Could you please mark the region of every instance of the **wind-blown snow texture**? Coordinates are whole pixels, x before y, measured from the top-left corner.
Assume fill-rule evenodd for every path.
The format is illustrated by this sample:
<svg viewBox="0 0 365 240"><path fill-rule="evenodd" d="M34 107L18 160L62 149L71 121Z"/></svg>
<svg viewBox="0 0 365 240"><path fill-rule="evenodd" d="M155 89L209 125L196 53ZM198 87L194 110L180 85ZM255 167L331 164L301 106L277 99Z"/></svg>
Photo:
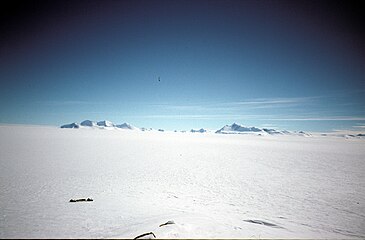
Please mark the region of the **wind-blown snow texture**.
<svg viewBox="0 0 365 240"><path fill-rule="evenodd" d="M361 139L352 139L329 137L308 137L277 135L258 136L254 135L231 135L208 133L202 134L149 131L108 131L103 129L83 128L76 130L51 127L9 126L0 126L0 238L132 238L151 231L159 238L342 238L365 238L365 141ZM94 202L69 203L70 198L89 198L93 198ZM170 220L176 223L158 227Z"/></svg>

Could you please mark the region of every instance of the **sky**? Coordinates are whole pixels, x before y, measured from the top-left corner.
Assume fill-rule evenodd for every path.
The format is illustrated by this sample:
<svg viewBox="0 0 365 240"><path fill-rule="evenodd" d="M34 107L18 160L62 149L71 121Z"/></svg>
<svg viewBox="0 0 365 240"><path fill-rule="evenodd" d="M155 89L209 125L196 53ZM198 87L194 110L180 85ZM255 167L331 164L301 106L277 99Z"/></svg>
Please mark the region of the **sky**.
<svg viewBox="0 0 365 240"><path fill-rule="evenodd" d="M88 119L97 121L106 119L116 123L128 122L138 127L163 128L167 130L188 130L192 128L205 128L215 130L234 122L249 126L268 127L279 129L323 132L345 130L365 130L365 56L364 19L359 2L353 1L198 1L162 1L7 1L1 6L0 63L0 123L48 125L58 125Z"/></svg>

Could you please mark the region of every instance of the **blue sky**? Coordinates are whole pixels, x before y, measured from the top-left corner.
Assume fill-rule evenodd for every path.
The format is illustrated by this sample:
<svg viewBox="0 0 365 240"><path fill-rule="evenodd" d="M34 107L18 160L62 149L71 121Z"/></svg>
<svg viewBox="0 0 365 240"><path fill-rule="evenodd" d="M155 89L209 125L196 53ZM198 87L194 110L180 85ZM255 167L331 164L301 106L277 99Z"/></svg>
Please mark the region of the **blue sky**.
<svg viewBox="0 0 365 240"><path fill-rule="evenodd" d="M164 128L168 130L198 128L217 129L224 125L236 122L246 125L273 127L281 129L313 131L328 131L345 129L360 130L365 126L365 68L364 33L361 25L362 15L354 5L314 1L101 1L30 2L16 5L2 11L2 31L4 35L0 40L0 123L9 123L57 125L86 119L97 120L107 119L117 123L127 122L140 127Z"/></svg>

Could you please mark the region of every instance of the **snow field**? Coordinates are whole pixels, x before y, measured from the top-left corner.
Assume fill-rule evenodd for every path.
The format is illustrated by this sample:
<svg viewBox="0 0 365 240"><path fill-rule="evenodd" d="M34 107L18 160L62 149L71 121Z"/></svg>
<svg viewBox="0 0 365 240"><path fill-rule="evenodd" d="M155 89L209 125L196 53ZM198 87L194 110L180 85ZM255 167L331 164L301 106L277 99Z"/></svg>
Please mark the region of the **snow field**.
<svg viewBox="0 0 365 240"><path fill-rule="evenodd" d="M0 126L0 238L105 238L112 237L133 238L146 232L153 232L159 238L363 238L365 234L365 162L365 141L361 139L349 139L328 137L231 135L132 131L128 130L108 131L101 129L63 129L52 127L20 126ZM93 198L94 202L68 203L70 198ZM173 220L175 224L158 227L169 220Z"/></svg>

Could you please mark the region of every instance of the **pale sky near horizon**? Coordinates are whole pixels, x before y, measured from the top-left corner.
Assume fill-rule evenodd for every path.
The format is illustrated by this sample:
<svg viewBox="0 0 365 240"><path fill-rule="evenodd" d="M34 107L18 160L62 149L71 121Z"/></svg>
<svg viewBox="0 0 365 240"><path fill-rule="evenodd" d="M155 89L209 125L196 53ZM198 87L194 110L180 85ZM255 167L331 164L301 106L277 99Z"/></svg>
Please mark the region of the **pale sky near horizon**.
<svg viewBox="0 0 365 240"><path fill-rule="evenodd" d="M363 130L365 126L365 64L364 17L357 2L313 1L229 1L41 1L11 2L1 10L0 64L0 123L38 124L57 125L89 119L97 121L106 119L116 123L128 122L139 127L165 128L169 130L199 128L218 129L224 125L236 122L244 125L292 130L317 131L350 130Z"/></svg>

